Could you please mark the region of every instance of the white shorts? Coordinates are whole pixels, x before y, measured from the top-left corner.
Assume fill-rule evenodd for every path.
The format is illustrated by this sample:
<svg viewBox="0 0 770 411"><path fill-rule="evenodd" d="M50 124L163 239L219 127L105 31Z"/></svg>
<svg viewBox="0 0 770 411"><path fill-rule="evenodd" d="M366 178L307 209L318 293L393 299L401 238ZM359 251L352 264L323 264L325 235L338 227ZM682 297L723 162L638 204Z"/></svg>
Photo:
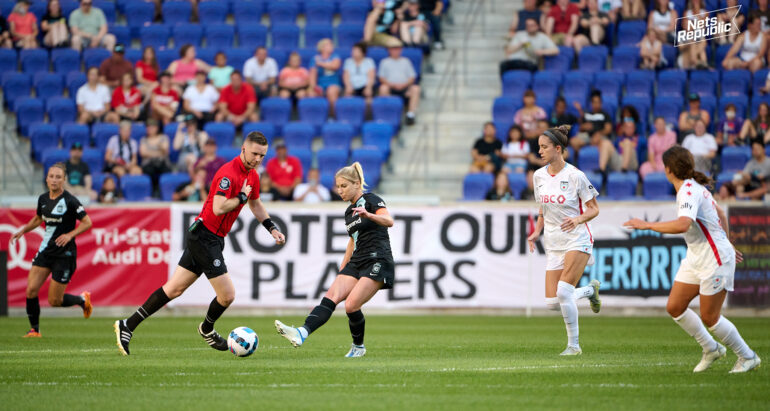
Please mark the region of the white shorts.
<svg viewBox="0 0 770 411"><path fill-rule="evenodd" d="M594 259L592 253L592 244L586 245L576 246L566 250L546 250L546 256L547 260L546 271L561 270L564 268L565 255L569 251L580 251L590 255L587 265L594 265Z"/></svg>
<svg viewBox="0 0 770 411"><path fill-rule="evenodd" d="M697 269L685 258L682 262L676 275L674 281L690 284L696 284L700 285L700 289L699 293L702 295L713 295L718 293L722 290L733 291L733 285L735 269L735 259L733 258L719 266L715 264L714 267L705 269Z"/></svg>

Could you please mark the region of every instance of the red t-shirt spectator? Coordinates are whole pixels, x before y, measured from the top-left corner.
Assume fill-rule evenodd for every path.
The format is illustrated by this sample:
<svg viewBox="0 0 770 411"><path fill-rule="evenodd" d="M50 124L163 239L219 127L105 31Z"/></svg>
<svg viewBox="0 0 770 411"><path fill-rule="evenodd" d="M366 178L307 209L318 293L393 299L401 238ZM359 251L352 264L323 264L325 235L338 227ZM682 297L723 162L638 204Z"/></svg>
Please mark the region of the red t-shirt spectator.
<svg viewBox="0 0 770 411"><path fill-rule="evenodd" d="M238 93L233 91L232 85L228 85L221 90L219 102L225 103L229 112L234 115L241 115L246 111L248 103L257 103L256 95L251 85L243 83Z"/></svg>
<svg viewBox="0 0 770 411"><path fill-rule="evenodd" d="M179 102L179 96L177 92L173 89L169 88L167 92L162 92L161 87L157 86L153 91L152 99L158 104L165 106L170 106L174 102Z"/></svg>
<svg viewBox="0 0 770 411"><path fill-rule="evenodd" d="M132 86L128 93L121 87L114 89L111 102L111 107L114 109L122 105L129 109L137 106L142 103L142 96L138 89Z"/></svg>
<svg viewBox="0 0 770 411"><path fill-rule="evenodd" d="M12 13L8 16L7 21L10 27L10 23L14 23L14 27L17 33L21 35L29 35L34 32L34 28L37 24L37 20L36 16L32 13L28 11L25 15L23 15L16 13ZM19 38L14 38L14 41L19 40Z"/></svg>
<svg viewBox="0 0 770 411"><path fill-rule="evenodd" d="M569 3L565 12L557 5L553 6L547 16L554 18L553 33L568 33L571 23L572 15L580 16L580 12L577 6L573 3Z"/></svg>
<svg viewBox="0 0 770 411"><path fill-rule="evenodd" d="M156 82L158 73L157 70L150 65L141 60L136 63L136 68L142 68L142 78L147 81Z"/></svg>
<svg viewBox="0 0 770 411"><path fill-rule="evenodd" d="M287 156L286 161L282 163L277 157L272 159L267 163L266 170L274 185L281 186L291 186L297 178L302 178L302 165L298 158L291 156Z"/></svg>

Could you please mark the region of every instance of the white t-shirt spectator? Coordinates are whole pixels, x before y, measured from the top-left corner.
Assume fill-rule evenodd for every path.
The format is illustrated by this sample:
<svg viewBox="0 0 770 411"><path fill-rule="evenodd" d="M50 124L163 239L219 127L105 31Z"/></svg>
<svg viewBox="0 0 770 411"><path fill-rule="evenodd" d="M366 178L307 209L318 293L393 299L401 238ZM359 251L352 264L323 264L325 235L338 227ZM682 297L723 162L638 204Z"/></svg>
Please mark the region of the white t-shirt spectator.
<svg viewBox="0 0 770 411"><path fill-rule="evenodd" d="M109 139L106 149L111 151L112 155L112 161L116 161L118 158L122 158L126 163L130 162L133 155L138 153L138 143L130 137L128 142L122 142L117 134Z"/></svg>
<svg viewBox="0 0 770 411"><path fill-rule="evenodd" d="M530 62L534 64L538 64L539 58L535 53L536 50L543 50L552 49L557 47L551 38L542 32L537 32L534 36L530 36L526 31L518 31L511 40L511 46L522 44L524 45L516 51L508 56L508 60L520 60Z"/></svg>
<svg viewBox="0 0 770 411"><path fill-rule="evenodd" d="M189 101L190 109L202 112L210 112L214 111L215 105L219 99L219 93L214 86L208 83L202 92L195 86L190 86L186 88L183 94L183 99Z"/></svg>
<svg viewBox="0 0 770 411"><path fill-rule="evenodd" d="M105 109L105 104L111 103L111 94L109 89L106 85L98 84L95 89L91 89L87 84L85 84L78 89L76 97L76 105L82 105L86 111L99 111Z"/></svg>
<svg viewBox="0 0 770 411"><path fill-rule="evenodd" d="M530 152L529 142L525 139L523 139L517 142L509 142L504 145L500 152L506 156L518 156L520 157L507 158L506 163L517 166L527 166L527 161L526 157Z"/></svg>
<svg viewBox="0 0 770 411"><path fill-rule="evenodd" d="M689 134L684 140L682 144L683 147L690 151L693 156L703 156L707 155L712 151L717 150L718 146L713 135L706 133L699 137L694 134Z"/></svg>
<svg viewBox="0 0 770 411"><path fill-rule="evenodd" d="M416 77L416 72L410 60L404 57L402 57L395 59L388 57L381 61L377 75L390 83L397 84L403 84Z"/></svg>
<svg viewBox="0 0 770 411"><path fill-rule="evenodd" d="M261 83L266 81L270 78L276 78L278 75L278 67L276 61L270 57L265 58L264 64L260 65L256 57L251 57L244 63L243 74L246 79L254 82Z"/></svg>
<svg viewBox="0 0 770 411"><path fill-rule="evenodd" d="M367 82L367 74L370 70L377 69L372 58L364 57L358 66L353 58L347 58L344 63L344 71L348 73L351 84L354 89L360 89L366 86Z"/></svg>
<svg viewBox="0 0 770 411"><path fill-rule="evenodd" d="M331 200L330 192L327 188L319 183L316 184L317 192L309 192L304 198L303 203L317 203L326 202ZM294 189L293 194L293 199L296 200L300 198L314 186L309 183L302 183L297 185Z"/></svg>

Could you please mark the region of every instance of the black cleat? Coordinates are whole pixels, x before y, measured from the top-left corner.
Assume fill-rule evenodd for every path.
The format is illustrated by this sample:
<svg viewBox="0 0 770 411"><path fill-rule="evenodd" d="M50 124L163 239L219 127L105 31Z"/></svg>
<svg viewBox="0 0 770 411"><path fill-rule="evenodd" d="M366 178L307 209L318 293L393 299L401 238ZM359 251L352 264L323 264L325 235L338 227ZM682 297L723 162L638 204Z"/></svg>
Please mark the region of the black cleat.
<svg viewBox="0 0 770 411"><path fill-rule="evenodd" d="M114 328L117 340L117 345L121 354L127 356L130 354L129 349L129 344L132 337L132 333L125 324L125 320L119 320L114 323Z"/></svg>
<svg viewBox="0 0 770 411"><path fill-rule="evenodd" d="M198 328L198 332L204 339L208 345L217 350L222 351L228 351L228 347L226 339L223 338L214 330L208 333L204 333L202 330L203 323L201 323Z"/></svg>

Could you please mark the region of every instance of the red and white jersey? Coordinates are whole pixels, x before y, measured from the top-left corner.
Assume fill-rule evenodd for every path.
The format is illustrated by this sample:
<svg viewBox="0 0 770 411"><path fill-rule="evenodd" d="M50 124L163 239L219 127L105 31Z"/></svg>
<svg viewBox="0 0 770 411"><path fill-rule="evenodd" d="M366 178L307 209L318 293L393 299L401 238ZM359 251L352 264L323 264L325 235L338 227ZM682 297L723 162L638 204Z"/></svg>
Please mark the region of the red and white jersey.
<svg viewBox="0 0 770 411"><path fill-rule="evenodd" d="M716 208L716 202L706 188L691 179L687 179L680 188L677 197L678 217L687 217L693 220L684 237L688 248L686 258L695 268L703 268L720 266L734 257L734 250L723 229Z"/></svg>
<svg viewBox="0 0 770 411"><path fill-rule="evenodd" d="M568 163L557 175L549 175L548 166L544 166L536 171L533 176L534 193L536 201L541 204L544 216L544 239L546 250L570 250L579 247L593 244L593 240L588 223L582 224L569 232L562 232L561 225L566 217L572 218L582 214L584 203L594 198L599 194L582 171Z"/></svg>

